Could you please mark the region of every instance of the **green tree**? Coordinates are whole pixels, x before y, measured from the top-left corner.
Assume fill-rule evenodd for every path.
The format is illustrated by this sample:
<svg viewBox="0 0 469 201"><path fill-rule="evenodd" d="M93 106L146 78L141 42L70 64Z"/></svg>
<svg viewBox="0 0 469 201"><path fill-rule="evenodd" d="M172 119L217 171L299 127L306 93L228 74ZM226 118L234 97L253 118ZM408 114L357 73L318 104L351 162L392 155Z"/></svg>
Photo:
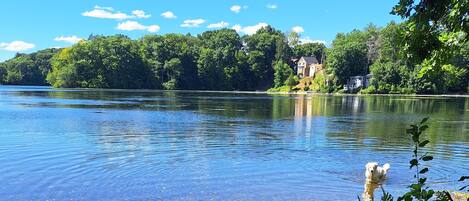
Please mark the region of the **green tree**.
<svg viewBox="0 0 469 201"><path fill-rule="evenodd" d="M179 89L179 84L181 79L181 75L183 71L183 66L181 61L177 58L173 58L168 61L164 64L164 69L166 73L166 77L170 80L164 81L163 85L165 89L170 90Z"/></svg>
<svg viewBox="0 0 469 201"><path fill-rule="evenodd" d="M151 70L153 77L151 80L155 88L162 88L164 83L168 82L171 78L168 77L168 73L166 72L164 67L165 63L172 59L177 58L181 63L181 67L179 77L173 79L173 83L177 83L177 89L195 89L199 88L197 74L197 61L199 50L199 41L197 38L190 35L174 34L167 34L162 36L150 35L144 37L138 41L140 49L140 54L145 65Z"/></svg>
<svg viewBox="0 0 469 201"><path fill-rule="evenodd" d="M290 89L296 85L298 84L298 78L292 74L290 74L285 82L286 87L287 86L289 86Z"/></svg>
<svg viewBox="0 0 469 201"><path fill-rule="evenodd" d="M232 90L235 89L236 84L234 83L238 73L240 73L240 69L237 65L237 60L236 56L237 52L241 50L242 46L241 39L235 30L230 29L221 29L223 30L208 31L198 36L201 44L200 55L198 61L198 74L202 88L207 89L228 89Z"/></svg>
<svg viewBox="0 0 469 201"><path fill-rule="evenodd" d="M200 55L198 61L198 74L199 80L201 84L202 89L226 89L228 84L227 78L224 73L224 69L219 62L221 56L219 51L207 48L202 48L200 51Z"/></svg>
<svg viewBox="0 0 469 201"><path fill-rule="evenodd" d="M288 45L293 48L299 45L300 43L300 39L301 35L296 32L293 31L288 34Z"/></svg>
<svg viewBox="0 0 469 201"><path fill-rule="evenodd" d="M269 26L267 26L258 30L255 34L249 36L245 36L244 40L246 44L247 51L249 52L249 63L253 72L256 81L256 89L264 89L269 88L273 86L273 80L274 76L273 65L275 61L281 60L287 63L289 63L292 56L292 51L284 34L277 30L276 30Z"/></svg>
<svg viewBox="0 0 469 201"><path fill-rule="evenodd" d="M319 63L323 63L323 61L322 61L325 56L326 46L322 43L307 43L299 45L298 45L293 48L293 53L296 58L299 58L303 56L313 56L317 59Z"/></svg>
<svg viewBox="0 0 469 201"><path fill-rule="evenodd" d="M235 56L236 58L236 65L235 63L236 68L234 68L230 69L236 72L230 73L229 74L232 81L233 88L237 90L254 90L255 88L255 79L253 73L250 68L249 61L249 56L247 56L245 52L241 50L238 50Z"/></svg>
<svg viewBox="0 0 469 201"><path fill-rule="evenodd" d="M444 92L447 88L444 84L440 76L445 73L444 65L450 64L453 57L468 40L469 22L468 14L469 6L469 1L450 0L426 1L401 0L393 9L391 13L402 17L407 20L405 23L405 34L406 51L409 59L420 67L418 77L430 81L430 84L434 85L437 92Z"/></svg>
<svg viewBox="0 0 469 201"><path fill-rule="evenodd" d="M4 83L4 79L7 73L7 71L4 64L2 63L0 63L0 84L3 83Z"/></svg>
<svg viewBox="0 0 469 201"><path fill-rule="evenodd" d="M88 41L84 41L64 50L56 56L52 64L52 72L48 79L51 84L56 87L81 87L104 88L151 88L149 77L152 73L144 64L140 56L138 47L136 43L127 37L120 35L106 37L98 36Z"/></svg>
<svg viewBox="0 0 469 201"><path fill-rule="evenodd" d="M283 86L288 77L293 74L293 69L287 64L282 61L277 61L274 66L274 72L275 70L274 77L274 87L278 87Z"/></svg>
<svg viewBox="0 0 469 201"><path fill-rule="evenodd" d="M0 69L1 73L0 78L0 83L9 84L32 85L47 85L46 77L51 68L50 59L60 50L56 49L45 49L34 53L28 54L18 54L13 58L2 63Z"/></svg>
<svg viewBox="0 0 469 201"><path fill-rule="evenodd" d="M372 86L375 88L377 93L414 93L413 84L416 80L411 78L414 76L413 71L414 66L410 65L405 56L404 47L404 33L401 24L396 24L395 22L391 22L385 27L380 30L377 37L375 47L377 50L373 60L375 60L370 67L370 72L373 76L371 82Z"/></svg>
<svg viewBox="0 0 469 201"><path fill-rule="evenodd" d="M367 73L368 69L368 60L367 55L368 51L367 49L366 42L368 39L366 33L358 30L355 30L347 34L338 34L332 43L332 47L328 51L327 56L326 67L328 71L336 76L339 85L345 84L347 80L350 76L363 75Z"/></svg>

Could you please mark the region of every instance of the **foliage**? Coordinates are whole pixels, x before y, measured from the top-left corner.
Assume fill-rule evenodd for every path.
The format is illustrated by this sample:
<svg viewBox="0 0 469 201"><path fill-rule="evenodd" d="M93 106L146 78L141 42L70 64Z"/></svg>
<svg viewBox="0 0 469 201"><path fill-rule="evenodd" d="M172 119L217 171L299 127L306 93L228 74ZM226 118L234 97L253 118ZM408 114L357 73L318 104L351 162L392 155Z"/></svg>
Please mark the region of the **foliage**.
<svg viewBox="0 0 469 201"><path fill-rule="evenodd" d="M288 34L288 45L293 48L294 48L300 44L300 39L301 35L296 32L293 31ZM295 56L299 56L297 55L295 54Z"/></svg>
<svg viewBox="0 0 469 201"><path fill-rule="evenodd" d="M292 51L284 34L277 30L269 26L267 26L258 30L254 35L246 36L243 38L246 45L246 48L249 53L249 63L253 76L255 82L256 88L260 89L267 88L273 85L274 73L273 68L274 62L280 60L286 63L290 64L290 60L292 56Z"/></svg>
<svg viewBox="0 0 469 201"><path fill-rule="evenodd" d="M414 177L417 181L409 186L410 191L406 193L402 196L398 198L398 201L402 200L409 201L414 198L417 200L430 200L435 192L427 187L426 184L427 178L422 175L426 174L429 170L429 167L420 168L424 165L423 162L429 161L433 160L433 156L429 155L428 152L423 154L420 153L421 149L425 147L429 142L429 140L424 139L422 133L429 128L426 123L429 118L424 118L420 123L411 125L410 128L406 131L410 136L412 140L413 144L413 158L409 161L411 170L413 167L416 171Z"/></svg>
<svg viewBox="0 0 469 201"><path fill-rule="evenodd" d="M381 201L393 201L394 199L392 195L388 192L387 193L381 185L382 194L383 194L381 198Z"/></svg>
<svg viewBox="0 0 469 201"><path fill-rule="evenodd" d="M436 36L418 32L418 24L422 23L426 26L436 28L431 24L425 24L426 15L421 15L422 22L417 23L412 16L402 23L391 22L386 26L381 28L371 25L362 30L354 30L348 33L339 33L333 41L330 48L321 43L301 43L299 34L292 32L287 35L269 26L260 29L254 34L241 36L232 29L223 29L204 32L197 36L179 34L149 35L137 40L133 40L123 35L107 36L94 35L68 48L43 50L30 54L18 54L13 58L0 64L0 84L52 85L56 87L116 88L235 90L264 90L269 88L282 86L293 72L294 60L302 56L314 56L324 67L326 71L321 75L314 77L310 84L304 86L309 90L325 92L336 92L341 90L350 76L372 74L371 85L366 89L362 89L359 93L403 93L407 94L452 93L465 93L469 91L469 43L464 29L448 25L451 29L435 29ZM431 50L426 51L416 44L410 44L409 37L423 40L422 46ZM450 8L464 8L468 4L445 0L451 3ZM414 8L409 16L426 11L427 7L422 11ZM437 8L434 12L449 12L447 7ZM460 16L452 10L447 16L435 16L439 19L452 15ZM452 23L440 20L441 27L446 27L447 23ZM444 5L437 2L436 7Z"/></svg>
<svg viewBox="0 0 469 201"><path fill-rule="evenodd" d="M469 176L462 176L458 181L462 182L466 180L469 180ZM468 193L469 191L469 187L468 189L469 185L466 185L462 187L458 190L463 190L467 188Z"/></svg>
<svg viewBox="0 0 469 201"><path fill-rule="evenodd" d="M293 75L293 69L287 64L282 61L277 61L274 66L274 87L278 87L282 86L289 77L291 75Z"/></svg>
<svg viewBox="0 0 469 201"><path fill-rule="evenodd" d="M290 60L292 53L285 35L269 26L259 30L253 35L241 37L232 29L224 29L204 32L196 37L182 34L148 35L136 41L121 35L111 36L94 36L71 47L63 50L53 58L53 70L46 79L55 87L123 88L185 89L230 90L249 90L271 88L274 84L274 73L277 73L277 86L280 86L292 72ZM276 70L274 64L278 63Z"/></svg>
<svg viewBox="0 0 469 201"><path fill-rule="evenodd" d="M30 85L46 85L47 83L45 78L51 69L51 65L50 61L53 56L60 50L58 49L46 49L30 54L17 54L15 57L0 64L0 84Z"/></svg>
<svg viewBox="0 0 469 201"><path fill-rule="evenodd" d="M409 89L410 79L412 75L412 67L407 65L402 51L403 49L403 31L401 25L392 22L379 31L378 37L376 45L377 49L377 54L374 62L370 67L370 72L373 76L371 82L374 88L368 90L374 89L374 93L401 93L406 92L416 93L412 90L405 90Z"/></svg>
<svg viewBox="0 0 469 201"><path fill-rule="evenodd" d="M433 160L433 156L429 155L428 152L422 154L421 152L430 141L424 138L423 134L428 128L427 122L429 118L428 117L423 119L417 124L412 124L406 131L410 136L412 142L413 148L413 155L411 160L409 161L410 165L410 169L415 169L414 179L417 181L409 186L409 191L396 199L399 201L409 201L416 200L423 201L430 200L433 198L438 201L452 201L453 199L451 193L454 197L460 195L465 199L469 199L465 193L460 194L456 192L450 193L447 191L438 191L436 192L427 186L427 178L423 176L429 171L429 166L424 166L423 162L427 162ZM381 187L383 192L383 197L382 195L381 200L392 201L393 199L391 194L387 192ZM462 176L458 181L463 181L469 178L469 176ZM464 190L467 186L463 186L458 190Z"/></svg>
<svg viewBox="0 0 469 201"><path fill-rule="evenodd" d="M290 87L291 88L297 84L298 84L299 81L297 76L295 76L292 74L290 74L285 82L285 85Z"/></svg>
<svg viewBox="0 0 469 201"><path fill-rule="evenodd" d="M347 34L338 34L332 43L332 47L328 50L327 57L327 70L336 76L338 81L338 85L346 84L346 80L351 76L359 75L363 75L367 73L368 69L367 47L366 45L367 37L366 33L358 30L355 30Z"/></svg>
<svg viewBox="0 0 469 201"><path fill-rule="evenodd" d="M247 73L246 70L241 68L242 66L236 65L237 59L236 54L241 50L242 46L239 35L233 29L224 29L220 30L205 32L198 37L201 44L201 49L199 50L198 67L198 75L201 86L205 89L220 89L231 90L235 89L237 79L242 79L248 75L242 74L240 72Z"/></svg>
<svg viewBox="0 0 469 201"><path fill-rule="evenodd" d="M376 89L375 93L402 93L405 88L407 87L409 78L411 75L408 70L407 66L395 66L399 64L390 61L384 62L383 60L379 60L370 66L370 71L373 76L371 82L372 86Z"/></svg>
<svg viewBox="0 0 469 201"><path fill-rule="evenodd" d="M325 56L326 46L322 43L304 43L306 44L296 45L293 49L293 53L294 57L299 58L303 56L313 56L317 59L319 63L323 63L323 59L326 55Z"/></svg>
<svg viewBox="0 0 469 201"><path fill-rule="evenodd" d="M289 92L293 91L291 87L289 86L280 86L282 87L272 88L267 91L268 92Z"/></svg>
<svg viewBox="0 0 469 201"><path fill-rule="evenodd" d="M125 36L119 35L106 37L99 36L94 38L93 40L81 42L61 52L53 59L52 64L53 71L47 80L55 87L73 87L96 88L149 88L150 78L151 73L140 57L136 42Z"/></svg>
<svg viewBox="0 0 469 201"><path fill-rule="evenodd" d="M309 90L317 92L321 92L319 91L325 92L327 92L323 90L326 88L325 83L325 76L323 72L318 72L320 73L316 73L311 85L309 86Z"/></svg>
<svg viewBox="0 0 469 201"><path fill-rule="evenodd" d="M444 86L440 87L443 81L439 79L440 75L445 71L444 66L451 63L451 59L454 55L468 40L469 18L467 18L469 7L469 1L450 0L426 1L401 0L393 9L391 13L402 17L407 20L404 27L405 31L405 50L409 60L415 63L422 63L419 74L419 78L425 77L429 81L435 86L436 92L443 92L449 88Z"/></svg>
<svg viewBox="0 0 469 201"><path fill-rule="evenodd" d="M156 89L164 88L163 84L169 81L174 84L175 89L198 89L198 71L197 60L199 53L199 45L200 41L196 38L189 35L175 34L167 34L162 36L154 35L148 35L137 41L141 58L146 67L151 70L151 78L152 88L158 88ZM178 59L181 65L176 65L177 69L167 68L175 63L165 64L172 60L176 62L172 59Z"/></svg>
<svg viewBox="0 0 469 201"><path fill-rule="evenodd" d="M170 80L163 82L164 89L171 90L178 89L179 84L180 82L180 78L183 71L183 69L182 62L177 58L173 58L171 59L165 63L163 68L166 73L166 77Z"/></svg>

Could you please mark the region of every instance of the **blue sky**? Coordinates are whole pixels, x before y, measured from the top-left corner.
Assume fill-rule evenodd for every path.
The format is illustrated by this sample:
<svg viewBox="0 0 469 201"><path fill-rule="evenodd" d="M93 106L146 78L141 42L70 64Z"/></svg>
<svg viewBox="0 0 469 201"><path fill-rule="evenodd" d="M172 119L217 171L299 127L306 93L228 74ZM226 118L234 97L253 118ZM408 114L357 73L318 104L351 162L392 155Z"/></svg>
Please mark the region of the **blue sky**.
<svg viewBox="0 0 469 201"><path fill-rule="evenodd" d="M250 34L258 28L268 24L284 32L293 30L299 32L305 41L324 41L329 45L337 33L350 31L356 28L362 28L371 22L382 27L392 20L399 21L401 19L388 13L398 0L360 0L356 1L338 0L321 1L317 0L201 0L194 1L180 0L107 0L15 0L0 2L0 62L14 56L16 52L23 52L27 53L51 47L63 47L70 46L81 38L86 38L91 34L111 35L121 33L136 39L146 34L185 33L197 34L205 31L222 27L233 28L241 34Z"/></svg>

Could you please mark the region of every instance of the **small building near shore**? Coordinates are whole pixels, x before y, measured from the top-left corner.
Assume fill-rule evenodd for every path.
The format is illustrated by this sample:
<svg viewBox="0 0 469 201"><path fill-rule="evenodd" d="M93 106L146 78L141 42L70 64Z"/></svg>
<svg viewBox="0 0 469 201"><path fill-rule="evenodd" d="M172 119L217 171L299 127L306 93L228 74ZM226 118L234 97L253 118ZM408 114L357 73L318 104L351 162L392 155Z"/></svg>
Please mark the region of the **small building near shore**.
<svg viewBox="0 0 469 201"><path fill-rule="evenodd" d="M322 64L319 64L318 60L314 57L310 56L312 57L302 57L298 60L297 65L297 73L296 73L299 78L308 77L314 77L316 73L322 70Z"/></svg>
<svg viewBox="0 0 469 201"><path fill-rule="evenodd" d="M371 79L372 75L370 74L366 74L368 75L360 76L351 76L344 87L345 92L346 91L351 91L360 88L365 88L369 86L370 84Z"/></svg>

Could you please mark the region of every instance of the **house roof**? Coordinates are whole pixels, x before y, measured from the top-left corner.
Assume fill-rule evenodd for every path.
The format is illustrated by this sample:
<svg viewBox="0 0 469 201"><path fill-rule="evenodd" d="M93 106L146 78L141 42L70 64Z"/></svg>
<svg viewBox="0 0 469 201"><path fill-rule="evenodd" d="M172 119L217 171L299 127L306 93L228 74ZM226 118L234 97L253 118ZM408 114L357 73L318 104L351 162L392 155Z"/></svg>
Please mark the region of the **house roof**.
<svg viewBox="0 0 469 201"><path fill-rule="evenodd" d="M314 57L302 57L306 62L308 64L318 64L318 62L316 58Z"/></svg>

